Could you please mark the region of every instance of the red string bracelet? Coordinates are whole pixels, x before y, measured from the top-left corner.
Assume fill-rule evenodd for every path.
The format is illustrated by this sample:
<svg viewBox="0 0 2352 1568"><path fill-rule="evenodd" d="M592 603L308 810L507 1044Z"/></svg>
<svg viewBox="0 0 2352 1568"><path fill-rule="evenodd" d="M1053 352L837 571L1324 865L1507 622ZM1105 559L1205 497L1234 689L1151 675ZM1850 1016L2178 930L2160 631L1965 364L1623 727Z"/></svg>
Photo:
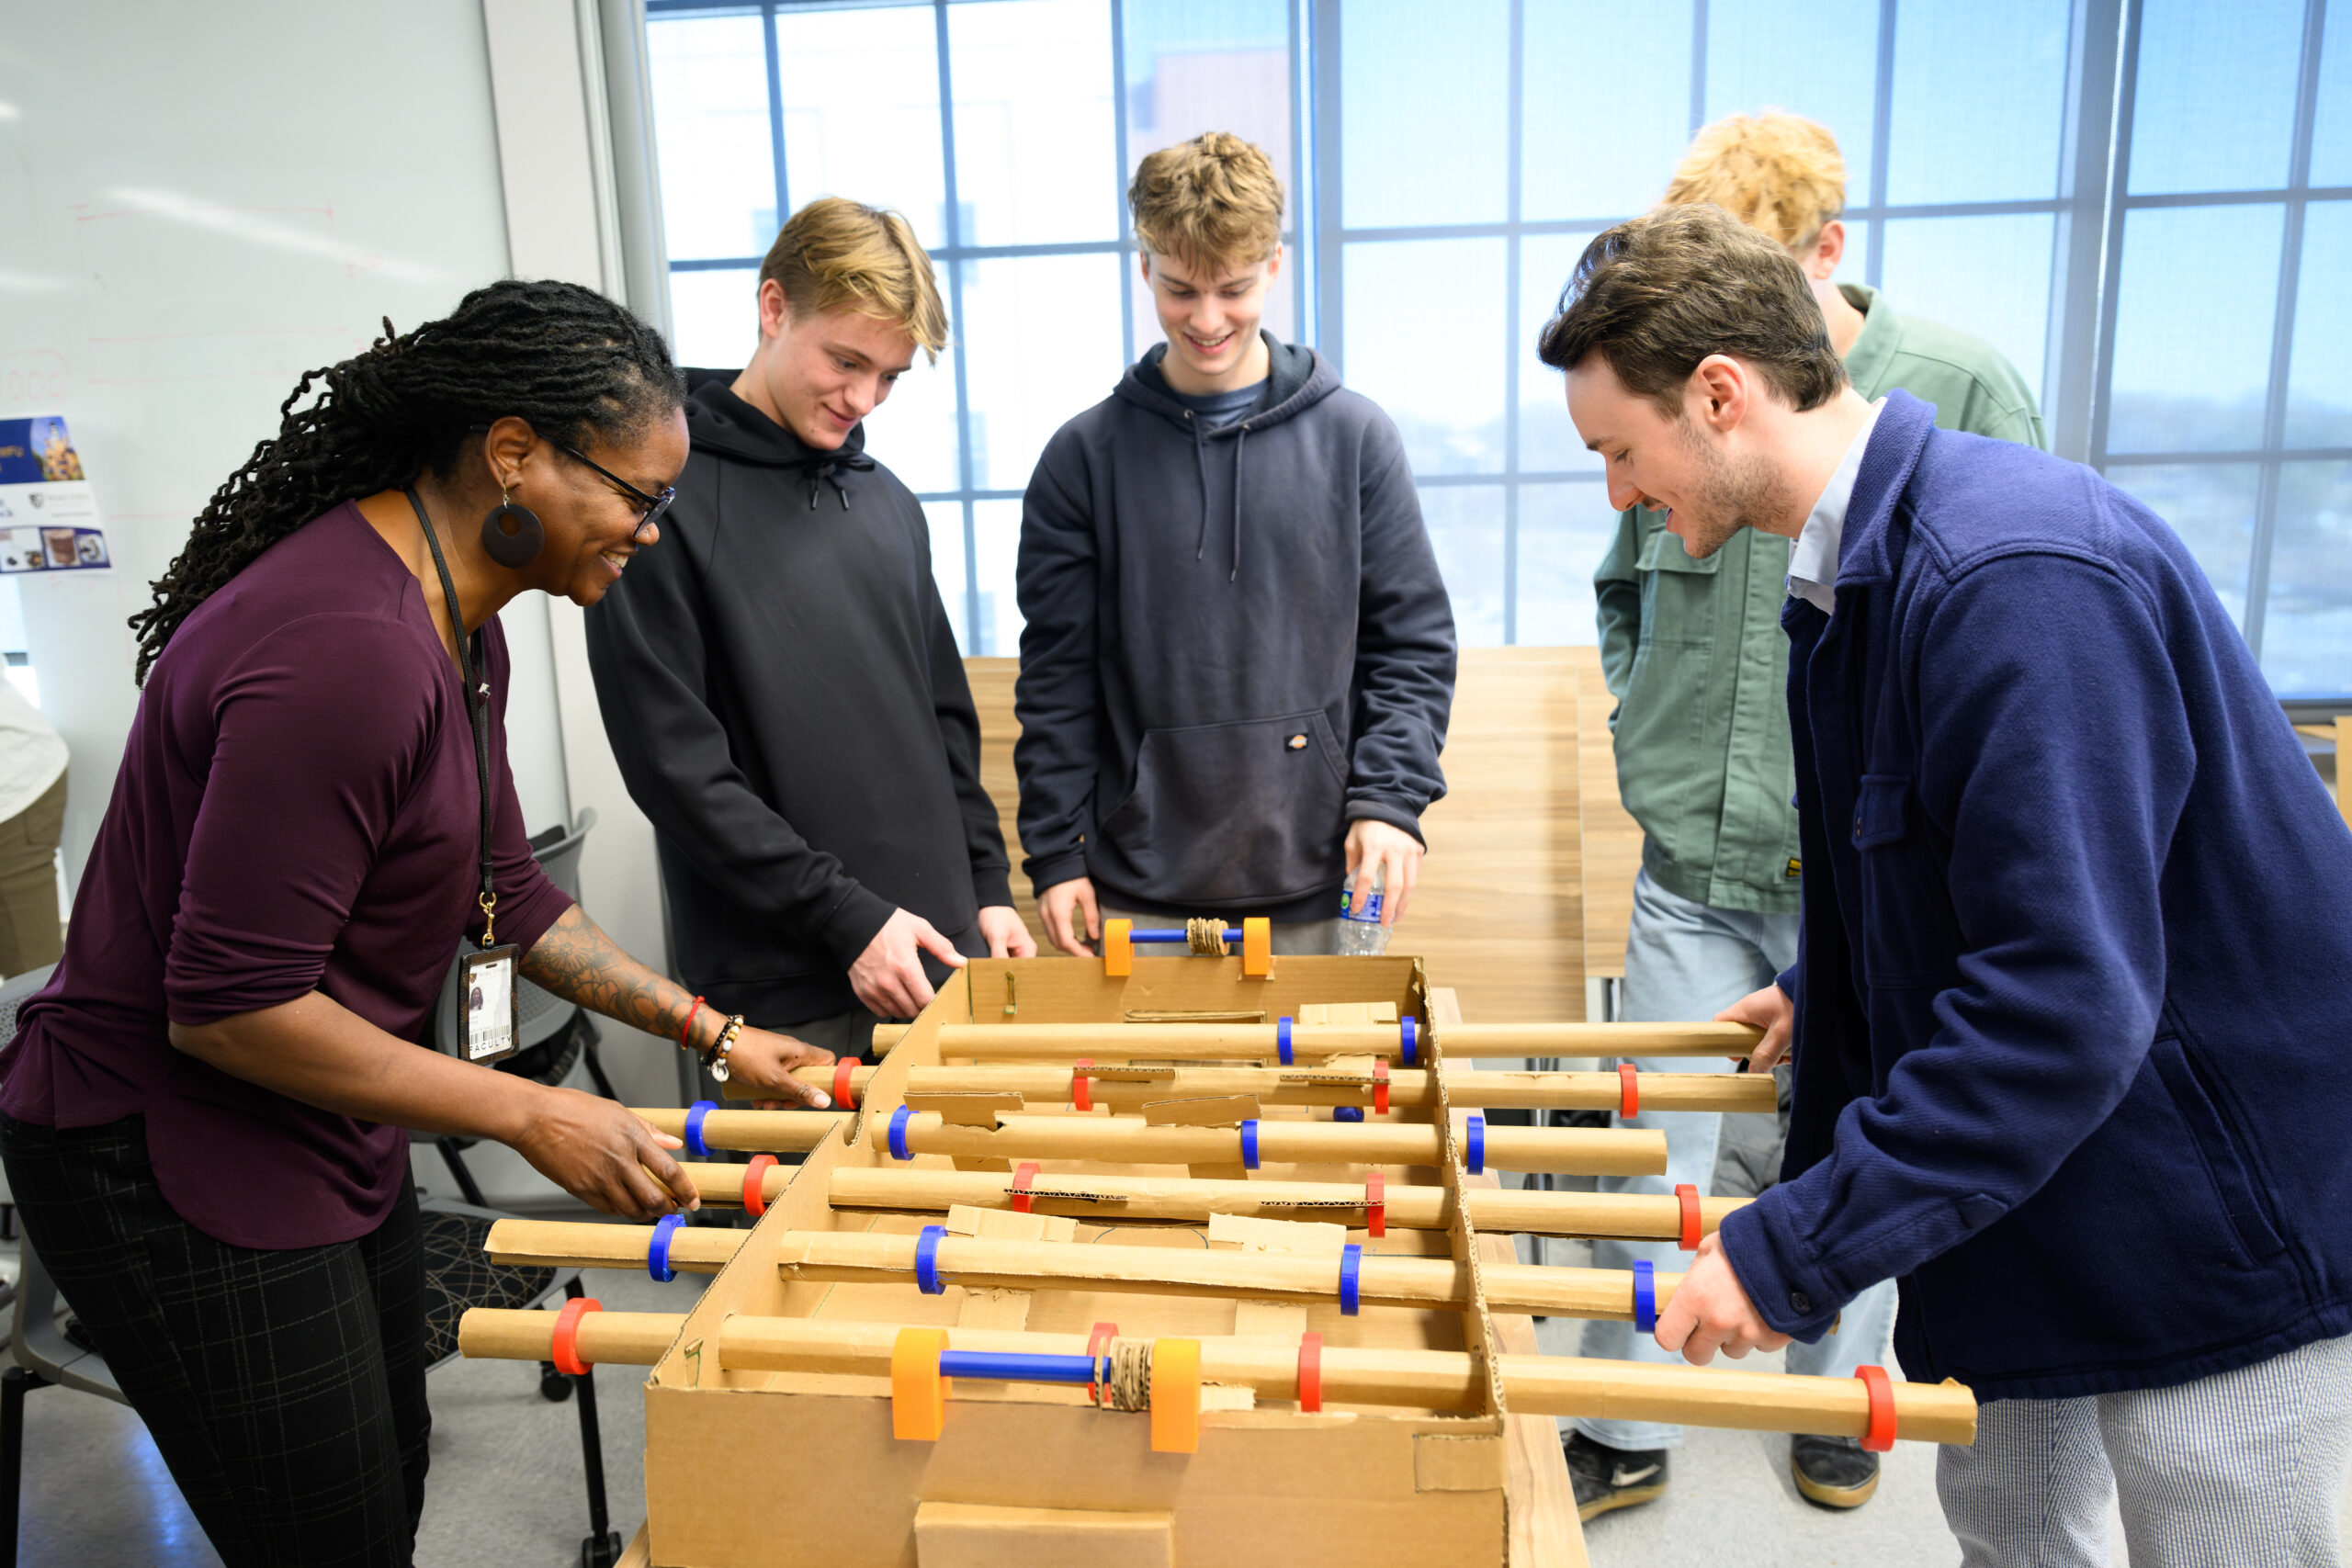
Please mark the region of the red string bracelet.
<svg viewBox="0 0 2352 1568"><path fill-rule="evenodd" d="M705 1004L705 997L695 995L679 1033L679 1045L684 1049L691 1049L690 1039L693 1023Z"/></svg>

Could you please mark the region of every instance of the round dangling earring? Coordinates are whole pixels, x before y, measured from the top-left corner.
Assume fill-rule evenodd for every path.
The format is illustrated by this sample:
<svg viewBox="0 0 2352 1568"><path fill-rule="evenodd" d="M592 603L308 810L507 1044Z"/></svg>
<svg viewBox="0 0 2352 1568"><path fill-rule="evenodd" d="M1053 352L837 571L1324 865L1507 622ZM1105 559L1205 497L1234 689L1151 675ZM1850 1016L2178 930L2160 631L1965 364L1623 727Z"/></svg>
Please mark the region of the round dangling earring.
<svg viewBox="0 0 2352 1568"><path fill-rule="evenodd" d="M484 550L498 565L516 570L530 563L540 553L545 542L544 527L534 512L512 502L503 488L501 503L486 514L481 528L481 540Z"/></svg>

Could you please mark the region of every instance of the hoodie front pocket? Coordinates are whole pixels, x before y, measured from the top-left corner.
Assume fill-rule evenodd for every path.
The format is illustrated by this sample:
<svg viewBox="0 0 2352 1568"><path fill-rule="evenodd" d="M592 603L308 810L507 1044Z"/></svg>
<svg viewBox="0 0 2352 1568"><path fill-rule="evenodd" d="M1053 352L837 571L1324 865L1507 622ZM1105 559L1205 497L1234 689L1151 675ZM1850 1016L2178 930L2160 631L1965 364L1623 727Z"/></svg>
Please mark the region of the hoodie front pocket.
<svg viewBox="0 0 2352 1568"><path fill-rule="evenodd" d="M1090 857L1093 869L1117 889L1157 904L1180 908L1277 903L1303 897L1341 880L1345 773L1340 748L1325 713L1315 710L1265 718L1147 731L1138 749L1132 791L1101 824Z"/></svg>

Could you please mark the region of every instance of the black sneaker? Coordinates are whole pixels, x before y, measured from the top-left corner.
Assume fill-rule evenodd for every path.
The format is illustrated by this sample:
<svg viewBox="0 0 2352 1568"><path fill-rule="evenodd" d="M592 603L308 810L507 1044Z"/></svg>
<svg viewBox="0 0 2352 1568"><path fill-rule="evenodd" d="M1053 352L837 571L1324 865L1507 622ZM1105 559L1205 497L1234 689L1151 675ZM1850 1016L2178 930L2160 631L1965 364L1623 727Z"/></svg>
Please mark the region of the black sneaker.
<svg viewBox="0 0 2352 1568"><path fill-rule="evenodd" d="M1588 1521L1603 1513L1648 1503L1662 1495L1668 1485L1668 1450L1623 1450L1608 1447L1572 1429L1563 1441L1564 1454L1572 1483L1579 1519Z"/></svg>
<svg viewBox="0 0 2352 1568"><path fill-rule="evenodd" d="M1873 1495L1880 1478L1879 1455L1864 1450L1858 1439L1799 1434L1792 1440L1791 1471L1799 1492L1811 1503L1831 1509L1849 1509L1860 1506Z"/></svg>

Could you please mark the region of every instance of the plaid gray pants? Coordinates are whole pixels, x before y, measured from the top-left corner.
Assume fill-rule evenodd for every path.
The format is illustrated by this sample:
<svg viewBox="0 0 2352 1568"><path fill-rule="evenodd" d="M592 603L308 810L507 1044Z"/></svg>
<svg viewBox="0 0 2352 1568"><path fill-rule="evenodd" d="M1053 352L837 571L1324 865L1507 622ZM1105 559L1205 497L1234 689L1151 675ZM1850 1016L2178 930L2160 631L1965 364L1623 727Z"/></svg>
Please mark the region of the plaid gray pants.
<svg viewBox="0 0 2352 1568"><path fill-rule="evenodd" d="M2001 1400L1982 1406L1975 1445L1939 1450L1938 1490L1946 1517L1962 1549L1962 1568L2108 1568L2109 1498L2119 1498L2132 1568L2339 1568L2338 1516L2352 1453L2352 1337L2313 1343L2245 1368L2168 1388L2062 1400Z"/></svg>

